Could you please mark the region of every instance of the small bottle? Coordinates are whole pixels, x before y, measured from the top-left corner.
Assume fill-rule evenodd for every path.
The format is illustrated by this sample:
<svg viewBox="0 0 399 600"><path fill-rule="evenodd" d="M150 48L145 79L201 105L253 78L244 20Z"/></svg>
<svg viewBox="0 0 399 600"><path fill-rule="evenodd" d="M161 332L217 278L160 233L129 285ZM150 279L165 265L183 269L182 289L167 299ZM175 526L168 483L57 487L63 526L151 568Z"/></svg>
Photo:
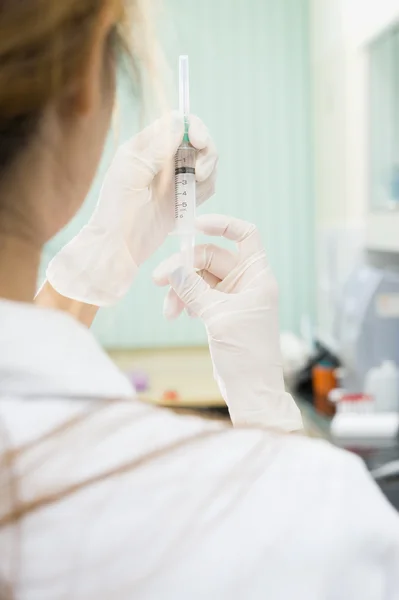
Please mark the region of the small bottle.
<svg viewBox="0 0 399 600"><path fill-rule="evenodd" d="M335 404L329 401L329 394L337 385L335 374L335 367L328 361L321 361L312 368L312 385L314 397L314 406L318 412L326 416L333 416L335 412Z"/></svg>
<svg viewBox="0 0 399 600"><path fill-rule="evenodd" d="M399 373L398 369L393 361L385 360L381 366L370 369L366 376L365 383L365 393L373 397L375 402L375 412L399 412Z"/></svg>

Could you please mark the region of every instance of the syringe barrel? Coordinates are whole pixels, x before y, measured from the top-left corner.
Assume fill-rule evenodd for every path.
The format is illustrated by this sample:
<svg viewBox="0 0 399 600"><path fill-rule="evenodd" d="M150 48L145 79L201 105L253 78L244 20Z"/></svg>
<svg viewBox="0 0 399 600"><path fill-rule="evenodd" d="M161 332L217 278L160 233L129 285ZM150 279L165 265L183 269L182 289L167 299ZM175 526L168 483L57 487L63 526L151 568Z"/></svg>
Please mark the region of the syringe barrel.
<svg viewBox="0 0 399 600"><path fill-rule="evenodd" d="M196 150L190 144L183 142L181 146L179 147L175 156L175 234L194 234L195 228L196 204L196 183L195 176Z"/></svg>

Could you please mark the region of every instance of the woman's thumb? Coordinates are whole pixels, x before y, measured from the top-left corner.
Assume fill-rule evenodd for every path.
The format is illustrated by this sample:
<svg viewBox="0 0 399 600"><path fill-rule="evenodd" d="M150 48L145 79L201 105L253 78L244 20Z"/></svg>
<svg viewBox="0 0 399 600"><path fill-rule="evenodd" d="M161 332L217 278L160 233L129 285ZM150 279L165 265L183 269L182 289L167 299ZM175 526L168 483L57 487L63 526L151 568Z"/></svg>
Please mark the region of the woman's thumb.
<svg viewBox="0 0 399 600"><path fill-rule="evenodd" d="M211 300L212 291L207 283L198 275L194 271L190 271L181 266L168 275L170 285L180 299L193 316L201 316L202 312L207 308Z"/></svg>

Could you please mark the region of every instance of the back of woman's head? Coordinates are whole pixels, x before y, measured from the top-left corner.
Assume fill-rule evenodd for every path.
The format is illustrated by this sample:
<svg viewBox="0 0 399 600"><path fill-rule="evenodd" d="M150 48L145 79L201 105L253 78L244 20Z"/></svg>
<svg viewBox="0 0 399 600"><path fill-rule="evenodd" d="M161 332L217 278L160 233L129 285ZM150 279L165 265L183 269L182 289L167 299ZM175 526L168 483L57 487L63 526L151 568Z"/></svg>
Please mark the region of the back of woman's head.
<svg viewBox="0 0 399 600"><path fill-rule="evenodd" d="M64 93L74 82L78 84L82 66L90 52L101 15L106 11L114 13L114 27L110 30L107 42L107 49L113 57L121 46L126 46L127 31L133 43L133 53L139 60L143 45L143 25L145 21L144 0L59 0L0 0L0 175L23 147L33 133L45 108Z"/></svg>
<svg viewBox="0 0 399 600"><path fill-rule="evenodd" d="M0 188L1 234L26 236L40 246L68 223L80 207L89 190L99 163L110 122L114 101L116 65L122 54L130 59L124 63L135 68L129 72L136 76L145 71L154 72L154 39L151 35L150 0L0 0Z"/></svg>

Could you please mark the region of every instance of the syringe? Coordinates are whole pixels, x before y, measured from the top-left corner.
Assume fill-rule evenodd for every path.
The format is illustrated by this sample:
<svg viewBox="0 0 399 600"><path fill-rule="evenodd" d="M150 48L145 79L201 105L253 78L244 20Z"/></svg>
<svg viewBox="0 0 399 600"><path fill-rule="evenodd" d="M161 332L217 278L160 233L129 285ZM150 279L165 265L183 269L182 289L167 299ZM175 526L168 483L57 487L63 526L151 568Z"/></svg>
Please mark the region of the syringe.
<svg viewBox="0 0 399 600"><path fill-rule="evenodd" d="M183 255L185 267L193 268L193 258L195 239L196 191L196 181L195 174L196 156L197 152L194 147L190 144L188 133L189 126L188 117L190 111L189 102L189 69L188 56L179 56L179 109L184 117L184 136L175 156L175 234L180 235L180 248Z"/></svg>

